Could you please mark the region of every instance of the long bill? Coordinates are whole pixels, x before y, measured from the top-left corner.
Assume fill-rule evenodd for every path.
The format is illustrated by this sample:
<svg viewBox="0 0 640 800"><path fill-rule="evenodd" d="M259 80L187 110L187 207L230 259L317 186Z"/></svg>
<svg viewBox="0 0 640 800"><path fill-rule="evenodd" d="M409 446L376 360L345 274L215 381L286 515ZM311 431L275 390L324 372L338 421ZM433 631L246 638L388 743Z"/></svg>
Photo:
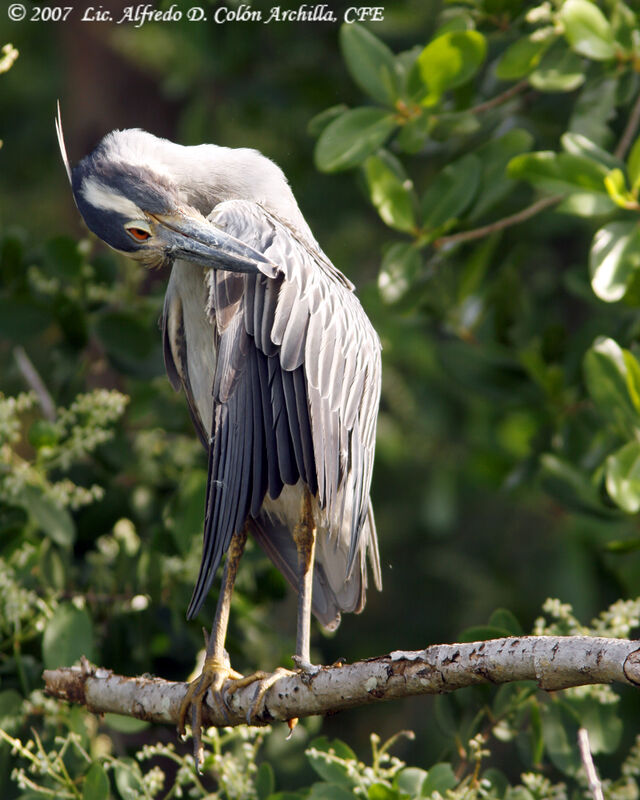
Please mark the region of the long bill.
<svg viewBox="0 0 640 800"><path fill-rule="evenodd" d="M167 253L173 258L181 258L211 268L243 273L261 273L270 278L276 277L281 270L260 252L205 220L185 214L153 214L154 219L160 224L156 233L165 239Z"/></svg>

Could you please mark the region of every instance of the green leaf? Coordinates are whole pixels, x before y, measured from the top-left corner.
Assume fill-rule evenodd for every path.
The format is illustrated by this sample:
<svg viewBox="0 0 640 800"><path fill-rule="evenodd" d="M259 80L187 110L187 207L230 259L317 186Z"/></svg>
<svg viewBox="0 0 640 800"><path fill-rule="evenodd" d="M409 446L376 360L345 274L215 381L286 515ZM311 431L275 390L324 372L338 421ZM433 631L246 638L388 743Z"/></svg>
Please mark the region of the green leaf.
<svg viewBox="0 0 640 800"><path fill-rule="evenodd" d="M83 784L82 800L108 800L110 792L109 780L104 769L100 763L93 763L86 775Z"/></svg>
<svg viewBox="0 0 640 800"><path fill-rule="evenodd" d="M397 160L382 150L379 154L369 157L364 164L365 173L371 199L382 219L390 227L400 231L409 232L415 229L416 225L412 192L412 183L407 177L398 174Z"/></svg>
<svg viewBox="0 0 640 800"><path fill-rule="evenodd" d="M411 287L422 266L422 260L420 253L412 243L397 243L390 246L384 255L378 279L378 287L384 301L388 303L394 303L401 299Z"/></svg>
<svg viewBox="0 0 640 800"><path fill-rule="evenodd" d="M622 167L623 163L613 155L596 144L587 137L577 132L566 132L561 137L561 142L565 151L571 154L585 157L597 162L608 170L616 168Z"/></svg>
<svg viewBox="0 0 640 800"><path fill-rule="evenodd" d="M478 625L469 627L463 630L457 637L458 641L466 643L483 641L508 637L510 634L508 630L503 628L489 625Z"/></svg>
<svg viewBox="0 0 640 800"><path fill-rule="evenodd" d="M616 43L625 51L629 52L634 49L638 26L638 19L630 7L620 0L613 5L611 12L610 20Z"/></svg>
<svg viewBox="0 0 640 800"><path fill-rule="evenodd" d="M570 775L575 775L581 765L580 757L577 745L577 734L579 722L576 716L565 704L558 702L552 702L542 708L542 725L545 748L553 764L564 773Z"/></svg>
<svg viewBox="0 0 640 800"><path fill-rule="evenodd" d="M425 105L435 104L446 91L462 85L474 76L486 58L486 41L483 35L474 30L449 32L431 41L423 50L416 62L416 69L422 83L428 92L424 99Z"/></svg>
<svg viewBox="0 0 640 800"><path fill-rule="evenodd" d="M620 207L625 208L634 203L634 199L627 188L625 176L621 169L616 168L610 171L606 176L604 181L606 190L614 203Z"/></svg>
<svg viewBox="0 0 640 800"><path fill-rule="evenodd" d="M23 300L15 297L0 297L0 337L22 344L46 330L53 323L53 317L51 307L41 308L32 301Z"/></svg>
<svg viewBox="0 0 640 800"><path fill-rule="evenodd" d="M141 771L139 765L134 759L127 757L121 757L115 764L114 769L115 783L122 800L138 800L143 788Z"/></svg>
<svg viewBox="0 0 640 800"><path fill-rule="evenodd" d="M19 692L14 689L8 689L0 693L0 728L10 734L16 734L21 725L23 716L23 711L22 707L23 699Z"/></svg>
<svg viewBox="0 0 640 800"><path fill-rule="evenodd" d="M633 553L640 550L640 538L624 540L616 540L606 543L606 550L612 553L621 554Z"/></svg>
<svg viewBox="0 0 640 800"><path fill-rule="evenodd" d="M514 786L516 787L510 786L508 787L503 800L535 800L534 795L530 792L523 786Z"/></svg>
<svg viewBox="0 0 640 800"><path fill-rule="evenodd" d="M394 106L399 93L394 54L382 41L364 27L358 23L348 24L344 23L340 30L340 42L345 63L354 81L373 99L383 104Z"/></svg>
<svg viewBox="0 0 640 800"><path fill-rule="evenodd" d="M570 131L584 135L597 144L605 146L611 140L611 130L606 123L615 117L617 101L618 80L605 75L591 78L583 87L574 105L569 124Z"/></svg>
<svg viewBox="0 0 640 800"><path fill-rule="evenodd" d="M62 603L56 610L53 616L48 622L44 633L42 647L44 666L48 669L54 669L61 666L71 666L83 655L89 659L93 658L93 629L91 620L86 610L79 609L69 603Z"/></svg>
<svg viewBox="0 0 640 800"><path fill-rule="evenodd" d="M430 117L429 136L436 141L445 142L449 142L456 137L467 137L477 132L482 127L476 115L468 111L452 112L453 113L444 112Z"/></svg>
<svg viewBox="0 0 640 800"><path fill-rule="evenodd" d="M520 706L530 695L535 693L537 685L533 682L517 682L519 683L504 684L499 687L495 694L493 702L493 712L496 717L501 717Z"/></svg>
<svg viewBox="0 0 640 800"><path fill-rule="evenodd" d="M393 786L399 792L408 794L411 798L420 796L422 792L422 787L427 776L427 771L414 767L405 767L394 777Z"/></svg>
<svg viewBox="0 0 640 800"><path fill-rule="evenodd" d="M581 55L594 60L609 60L615 56L614 38L613 31L610 24L600 9L588 0L566 0L562 6L558 16L564 26L566 38L573 50Z"/></svg>
<svg viewBox="0 0 640 800"><path fill-rule="evenodd" d="M542 722L541 707L539 703L532 697L528 705L529 723L529 729L527 732L532 763L535 765L541 764L544 752L544 735Z"/></svg>
<svg viewBox="0 0 640 800"><path fill-rule="evenodd" d="M630 442L608 457L605 464L605 476L607 492L613 501L626 512L632 514L637 513L640 509L640 442Z"/></svg>
<svg viewBox="0 0 640 800"><path fill-rule="evenodd" d="M530 36L526 36L515 41L507 48L497 62L495 72L497 79L508 81L517 80L527 75L538 66L542 57L551 44L551 40L545 39L541 41L535 39Z"/></svg>
<svg viewBox="0 0 640 800"><path fill-rule="evenodd" d="M437 229L446 223L458 218L470 205L474 200L480 182L481 170L481 163L479 157L473 154L469 154L449 164L437 174L423 197L422 204L423 223L428 230Z"/></svg>
<svg viewBox="0 0 640 800"><path fill-rule="evenodd" d="M368 800L402 800L400 793L382 783L371 784L368 790L368 795L367 793Z"/></svg>
<svg viewBox="0 0 640 800"><path fill-rule="evenodd" d="M353 800L354 795L351 791L336 783L316 783L312 785L310 793L307 796L307 800Z"/></svg>
<svg viewBox="0 0 640 800"><path fill-rule="evenodd" d="M495 798L503 798L508 787L509 783L507 776L502 771L495 768L489 768L482 773L481 778L483 782L489 782L490 787L489 792L489 796Z"/></svg>
<svg viewBox="0 0 640 800"><path fill-rule="evenodd" d="M634 274L640 267L640 232L637 223L630 222L613 222L604 226L597 231L592 242L589 259L589 266L593 291L601 299L607 302L615 302L623 298Z"/></svg>
<svg viewBox="0 0 640 800"><path fill-rule="evenodd" d="M132 717L114 713L104 713L103 720L106 725L116 731L129 734L141 732L151 726L148 721Z"/></svg>
<svg viewBox="0 0 640 800"><path fill-rule="evenodd" d="M533 88L543 92L571 92L578 88L584 81L586 76L582 59L566 47L563 41L558 41L551 46L543 56L539 65L529 76L529 82Z"/></svg>
<svg viewBox="0 0 640 800"><path fill-rule="evenodd" d="M502 608L498 608L492 613L489 619L489 625L495 627L503 629L507 631L508 635L519 636L523 635L524 632L518 620L510 610Z"/></svg>
<svg viewBox="0 0 640 800"><path fill-rule="evenodd" d="M635 359L629 351L624 351L613 339L601 337L597 339L585 356L583 366L585 382L589 393L604 418L612 421L624 436L635 436L640 429L640 415L637 405L640 392L639 370L631 364Z"/></svg>
<svg viewBox="0 0 640 800"><path fill-rule="evenodd" d="M568 153L556 153L552 151L538 151L517 156L511 160L508 166L508 173L511 177L526 180L538 188L551 193L591 192L606 194L604 182L607 170L599 163L589 158Z"/></svg>
<svg viewBox="0 0 640 800"><path fill-rule="evenodd" d="M400 128L398 135L395 140L395 144L404 152L412 154L419 152L424 146L429 137L429 133L432 125L432 118L425 110L421 114L411 119Z"/></svg>
<svg viewBox="0 0 640 800"><path fill-rule="evenodd" d="M272 794L268 796L267 800L308 800L309 796L305 794L294 792L283 791Z"/></svg>
<svg viewBox="0 0 640 800"><path fill-rule="evenodd" d="M440 795L445 796L447 791L452 789L459 784L452 767L449 763L439 763L432 766L428 771L427 776L422 786L421 796L426 797L430 796L437 791Z"/></svg>
<svg viewBox="0 0 640 800"><path fill-rule="evenodd" d="M97 319L95 325L95 333L114 365L128 374L148 378L163 374L162 356L156 331L142 319L130 312L120 311L112 311L101 314Z"/></svg>
<svg viewBox="0 0 640 800"><path fill-rule="evenodd" d="M627 170L632 191L636 193L640 187L640 137L638 137L632 147L627 160Z"/></svg>
<svg viewBox="0 0 640 800"><path fill-rule="evenodd" d="M505 198L516 184L514 180L507 175L507 165L513 157L530 149L533 143L533 137L527 130L514 128L500 137L491 140L476 150L475 154L480 160L481 168L480 185L475 202L468 217L471 222L481 217L494 206Z"/></svg>
<svg viewBox="0 0 640 800"><path fill-rule="evenodd" d="M610 214L616 207L610 197L604 194L593 192L584 192L576 191L564 198L555 208L555 212L568 214L580 217L595 217Z"/></svg>
<svg viewBox="0 0 640 800"><path fill-rule="evenodd" d="M258 800L266 800L273 793L275 786L275 778L273 769L268 762L262 762L258 768L255 778L255 786Z"/></svg>
<svg viewBox="0 0 640 800"><path fill-rule="evenodd" d="M54 501L35 486L25 485L14 499L15 503L25 509L33 523L47 536L59 545L65 547L70 547L75 540L76 534L75 524L69 512L64 508L60 508Z"/></svg>
<svg viewBox="0 0 640 800"><path fill-rule="evenodd" d="M550 453L545 453L540 458L540 482L545 491L561 504L571 510L606 518L611 516L611 512L604 506L597 489L589 480L585 474L570 463Z"/></svg>
<svg viewBox="0 0 640 800"><path fill-rule="evenodd" d="M594 697L586 697L582 698L573 698L567 703L578 714L581 725L588 730L590 750L594 756L600 753L613 754L619 746L623 730L623 722L620 716L620 709L619 704L615 703L604 704Z"/></svg>
<svg viewBox="0 0 640 800"><path fill-rule="evenodd" d="M309 749L305 753L314 771L322 778L329 783L334 783L346 787L351 787L355 785L355 779L350 773L348 766L344 762L356 760L355 753L344 743L339 740L329 741L325 736L312 741ZM323 757L324 753L328 754L329 758Z"/></svg>
<svg viewBox="0 0 640 800"><path fill-rule="evenodd" d="M50 239L45 246L44 261L44 265L49 273L64 280L68 281L79 278L83 263L83 259L78 248L78 243L69 237L61 237Z"/></svg>
<svg viewBox="0 0 640 800"><path fill-rule="evenodd" d="M315 162L318 169L327 172L332 172L348 169L361 163L371 154L380 148L397 125L394 115L382 109L362 107L346 111L326 127L320 136L315 148Z"/></svg>
<svg viewBox="0 0 640 800"><path fill-rule="evenodd" d="M59 440L59 429L55 424L47 420L41 419L35 421L30 427L28 433L29 443L37 449L44 447L49 447L55 445Z"/></svg>
<svg viewBox="0 0 640 800"><path fill-rule="evenodd" d="M343 103L328 108L318 114L311 119L307 126L307 132L312 136L317 138L327 126L345 112L349 108Z"/></svg>

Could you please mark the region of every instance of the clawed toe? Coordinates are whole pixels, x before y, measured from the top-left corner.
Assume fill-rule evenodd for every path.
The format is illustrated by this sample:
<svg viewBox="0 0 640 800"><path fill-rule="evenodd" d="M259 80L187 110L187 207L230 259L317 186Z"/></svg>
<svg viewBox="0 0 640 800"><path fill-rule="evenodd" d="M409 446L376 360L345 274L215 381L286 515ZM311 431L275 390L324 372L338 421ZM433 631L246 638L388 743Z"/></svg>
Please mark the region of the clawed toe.
<svg viewBox="0 0 640 800"><path fill-rule="evenodd" d="M201 675L190 683L180 706L177 729L180 736L184 737L186 717L190 706L191 708L191 723L194 751L194 758L198 772L203 759L202 728L203 706L208 691L210 690L221 714L228 722L228 708L222 692L225 683L229 680L235 680L242 679L242 675L231 668L228 662L223 662L215 658L206 658Z"/></svg>

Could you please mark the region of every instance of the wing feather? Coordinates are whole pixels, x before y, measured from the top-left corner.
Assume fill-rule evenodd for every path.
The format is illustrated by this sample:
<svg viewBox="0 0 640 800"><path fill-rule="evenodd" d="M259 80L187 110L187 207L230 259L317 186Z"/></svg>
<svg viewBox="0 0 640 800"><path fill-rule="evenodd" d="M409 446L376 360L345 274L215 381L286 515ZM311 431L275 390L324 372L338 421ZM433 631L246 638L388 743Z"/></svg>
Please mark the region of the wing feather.
<svg viewBox="0 0 640 800"><path fill-rule="evenodd" d="M379 342L349 284L318 248L258 204L230 200L217 206L210 219L235 237L260 250L281 271L276 278L211 270L208 308L215 319L217 358L213 383L214 408L209 463L203 559L188 615L197 614L233 533L244 525L248 517L261 520L263 534L269 518L261 510L267 491L274 502L285 485L296 485L301 479L317 497L323 525L334 544L333 554L325 564L324 592L343 597L348 611L362 608L366 578L363 563L368 549L377 586L381 575L369 498L380 376ZM169 336L167 369L173 382L181 374ZM358 562L357 582L344 592L336 588L356 579L350 575Z"/></svg>

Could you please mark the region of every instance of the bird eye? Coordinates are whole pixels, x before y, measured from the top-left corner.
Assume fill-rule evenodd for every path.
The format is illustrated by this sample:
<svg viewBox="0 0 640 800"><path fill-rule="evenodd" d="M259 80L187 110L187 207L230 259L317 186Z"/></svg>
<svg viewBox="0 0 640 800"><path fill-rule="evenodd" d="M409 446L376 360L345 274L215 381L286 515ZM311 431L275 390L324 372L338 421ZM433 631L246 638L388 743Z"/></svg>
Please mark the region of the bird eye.
<svg viewBox="0 0 640 800"><path fill-rule="evenodd" d="M144 241L150 238L151 235L150 232L141 228L133 227L128 227L127 231L135 240L140 241Z"/></svg>

